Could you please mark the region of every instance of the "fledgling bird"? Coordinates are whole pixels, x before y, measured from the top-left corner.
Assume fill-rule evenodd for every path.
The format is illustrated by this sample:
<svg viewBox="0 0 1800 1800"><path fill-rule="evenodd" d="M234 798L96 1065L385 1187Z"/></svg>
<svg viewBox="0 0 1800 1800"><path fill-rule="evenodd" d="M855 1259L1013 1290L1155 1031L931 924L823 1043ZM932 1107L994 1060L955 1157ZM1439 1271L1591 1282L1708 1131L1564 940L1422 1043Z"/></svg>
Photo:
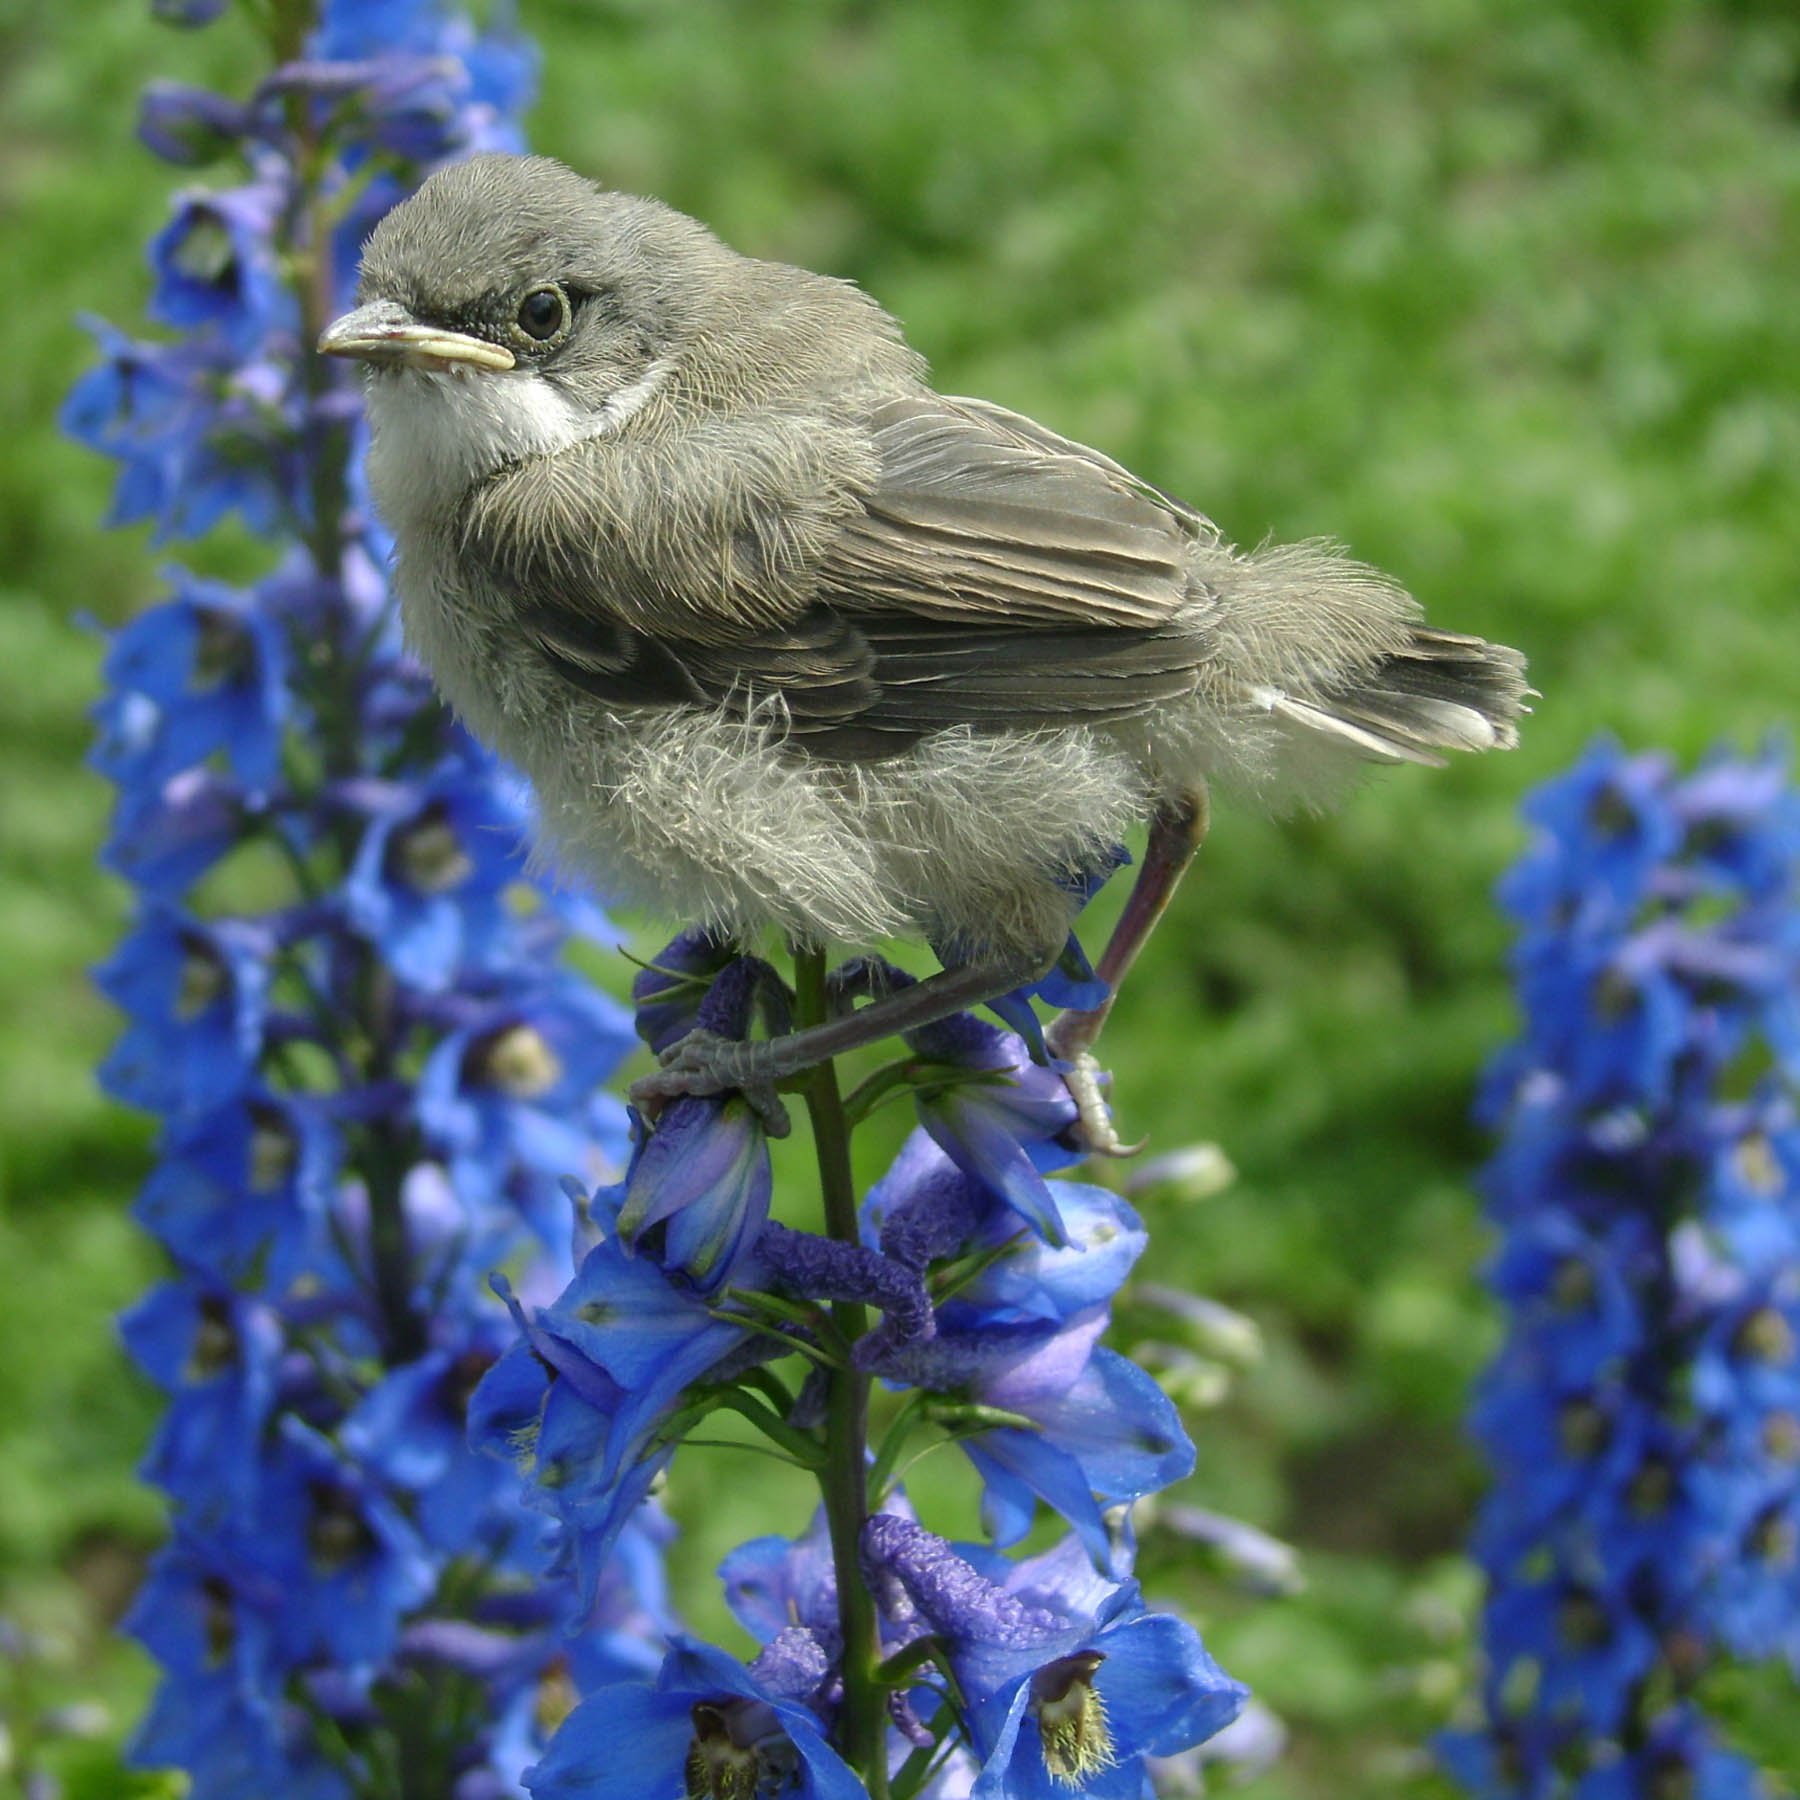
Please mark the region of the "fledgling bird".
<svg viewBox="0 0 1800 1800"><path fill-rule="evenodd" d="M394 537L405 634L467 724L531 775L554 849L614 894L748 940L772 927L800 944L867 948L892 935L930 940L947 970L856 1014L756 1045L685 1041L644 1096L768 1085L828 1053L1002 993L1044 973L1063 946L1082 888L1134 822L1152 821L1152 850L1125 932L1143 936L1198 835L1207 781L1276 809L1327 802L1359 762L1439 762L1441 751L1511 746L1527 689L1518 652L1430 626L1398 583L1320 542L1241 553L1206 517L1103 455L988 401L939 396L894 319L851 283L735 253L699 223L655 201L605 191L551 159L485 155L443 169L377 227L363 253L358 307L324 333L321 349L369 364L370 489ZM1079 1058L1093 1035L1077 1022L1056 1047ZM1088 1092L1090 1136L1106 1130ZM1129 942L1100 971L1121 973Z"/></svg>

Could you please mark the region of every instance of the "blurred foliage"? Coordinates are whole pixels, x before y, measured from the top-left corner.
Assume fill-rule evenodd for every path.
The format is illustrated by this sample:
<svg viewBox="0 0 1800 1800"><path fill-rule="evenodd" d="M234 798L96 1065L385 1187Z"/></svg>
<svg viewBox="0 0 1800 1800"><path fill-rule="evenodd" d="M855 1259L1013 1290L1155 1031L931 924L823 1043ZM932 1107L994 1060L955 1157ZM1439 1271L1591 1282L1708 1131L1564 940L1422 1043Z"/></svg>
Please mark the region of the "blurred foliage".
<svg viewBox="0 0 1800 1800"><path fill-rule="evenodd" d="M1470 1181L1483 1150L1466 1117L1477 1066L1508 1029L1503 934L1487 893L1519 841L1514 801L1600 729L1690 755L1721 737L1748 745L1793 714L1800 520L1800 18L1780 0L1281 0L1254 7L1152 0L518 0L523 23L548 50L533 142L615 186L661 194L742 248L854 277L901 317L945 387L1018 406L1201 504L1239 541L1330 533L1406 579L1442 622L1520 643L1545 696L1519 755L1383 777L1334 818L1271 823L1228 812L1108 1033L1123 1127L1164 1147L1216 1137L1242 1178L1204 1204L1148 1203L1158 1273L1224 1297L1262 1323L1268 1360L1196 1428L1201 1468L1179 1497L1236 1511L1312 1551L1307 1594L1250 1606L1187 1573L1173 1539L1150 1546L1151 1578L1202 1614L1215 1649L1296 1727L1290 1759L1251 1790L1263 1800L1433 1791L1421 1747L1458 1696L1474 1585L1455 1554L1479 1480L1457 1421L1492 1337ZM83 972L118 933L122 895L93 869L105 795L80 766L97 646L72 620L123 618L155 592L157 555L138 534L103 531L108 470L57 439L53 413L87 353L75 314L141 319L144 244L176 179L132 145L136 90L152 72L238 90L256 63L239 26L191 36L156 28L134 0L82 8L0 0L0 230L10 276L0 475L0 1017L0 1605L78 1646L70 1681L129 1716L147 1681L138 1657L105 1637L158 1520L130 1475L154 1408L114 1349L107 1320L154 1272L123 1212L144 1159L144 1125L102 1105L89 1077L112 1029ZM682 1560L697 1622L724 1633L705 1571L724 1545L806 1505L717 1452L718 1476L674 1495L692 1535ZM1733 1678L1720 1703L1765 1738L1791 1698ZM122 1792L112 1760L83 1745L68 1769L76 1795ZM255 565L255 547L227 541L192 558L227 573Z"/></svg>

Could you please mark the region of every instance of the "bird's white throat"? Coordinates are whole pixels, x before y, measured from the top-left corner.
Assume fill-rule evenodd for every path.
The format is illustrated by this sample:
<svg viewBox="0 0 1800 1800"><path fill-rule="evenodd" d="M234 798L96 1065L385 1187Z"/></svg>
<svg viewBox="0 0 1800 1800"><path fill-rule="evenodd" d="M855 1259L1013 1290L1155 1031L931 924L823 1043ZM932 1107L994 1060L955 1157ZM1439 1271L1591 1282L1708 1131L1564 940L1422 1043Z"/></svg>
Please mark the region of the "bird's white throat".
<svg viewBox="0 0 1800 1800"><path fill-rule="evenodd" d="M367 401L372 430L369 477L378 507L397 533L461 500L473 484L503 466L531 456L554 455L578 443L617 431L657 393L673 369L669 360L659 359L636 381L614 392L598 407L585 406L533 369L516 372L408 369L372 382Z"/></svg>

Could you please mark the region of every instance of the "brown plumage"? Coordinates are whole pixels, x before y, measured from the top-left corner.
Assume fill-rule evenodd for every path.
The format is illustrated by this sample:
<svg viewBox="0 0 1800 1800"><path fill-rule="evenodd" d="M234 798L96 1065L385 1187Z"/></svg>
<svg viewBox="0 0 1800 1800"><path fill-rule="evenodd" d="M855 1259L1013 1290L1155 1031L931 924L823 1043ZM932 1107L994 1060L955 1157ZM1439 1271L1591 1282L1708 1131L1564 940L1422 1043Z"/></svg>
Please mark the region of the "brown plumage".
<svg viewBox="0 0 1800 1800"><path fill-rule="evenodd" d="M547 160L485 157L444 170L378 228L365 253L361 311L328 332L325 347L371 361L372 487L399 545L399 584L409 636L472 726L534 776L552 844L612 889L746 936L769 925L809 943L917 933L968 958L1041 963L1067 930L1070 881L1102 859L1123 830L1213 780L1274 808L1323 803L1359 761L1438 762L1444 751L1510 746L1526 690L1517 652L1426 626L1415 602L1389 578L1320 543L1239 553L1204 516L1094 451L991 403L936 395L892 319L848 283L735 255L696 223L653 202L606 193Z"/></svg>

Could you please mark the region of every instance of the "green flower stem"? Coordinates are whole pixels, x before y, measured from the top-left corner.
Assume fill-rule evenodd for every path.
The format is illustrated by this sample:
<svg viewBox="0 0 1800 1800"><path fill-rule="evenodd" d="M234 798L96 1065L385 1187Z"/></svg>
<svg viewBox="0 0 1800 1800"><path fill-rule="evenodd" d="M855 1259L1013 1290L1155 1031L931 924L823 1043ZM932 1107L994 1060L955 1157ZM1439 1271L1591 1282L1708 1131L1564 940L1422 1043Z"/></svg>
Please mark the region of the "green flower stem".
<svg viewBox="0 0 1800 1800"><path fill-rule="evenodd" d="M914 1389L907 1397L891 1420L879 1446L869 1473L867 1486L870 1507L878 1507L895 1484L895 1472L901 1455L916 1425L921 1424L922 1392Z"/></svg>
<svg viewBox="0 0 1800 1800"><path fill-rule="evenodd" d="M840 1718L841 1752L862 1777L873 1800L888 1800L885 1699L878 1672L882 1653L874 1602L862 1575L858 1546L867 1517L866 1464L869 1377L846 1365L831 1371L828 1390L826 1468L820 1480L836 1572L843 1651L844 1698ZM846 1243L859 1243L858 1211L850 1155L850 1131L834 1063L828 1059L809 1071L803 1093L814 1134L828 1235ZM801 1028L826 1022L826 964L823 950L796 950L796 1024ZM867 1312L861 1303L839 1301L830 1309L835 1330L852 1345L867 1329Z"/></svg>

